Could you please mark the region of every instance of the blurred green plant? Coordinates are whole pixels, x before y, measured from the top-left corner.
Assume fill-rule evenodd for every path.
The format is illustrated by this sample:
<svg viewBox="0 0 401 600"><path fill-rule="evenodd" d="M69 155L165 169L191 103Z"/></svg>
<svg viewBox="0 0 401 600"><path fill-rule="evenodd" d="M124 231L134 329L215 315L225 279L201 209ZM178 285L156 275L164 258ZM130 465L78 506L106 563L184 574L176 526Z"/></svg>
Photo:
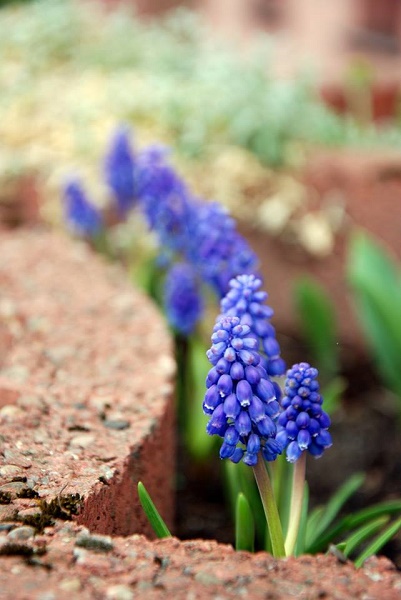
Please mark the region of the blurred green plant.
<svg viewBox="0 0 401 600"><path fill-rule="evenodd" d="M295 307L298 317L299 327L307 348L307 352L311 355L312 362L318 368L323 387L323 394L325 401L325 409L330 415L338 408L342 395L346 387L346 381L339 375L340 367L339 350L338 346L339 334L337 329L335 308L333 302L322 285L308 275L304 275L294 282L293 294Z"/></svg>
<svg viewBox="0 0 401 600"><path fill-rule="evenodd" d="M351 239L347 260L347 273L353 296L356 312L373 354L377 368L386 386L394 392L401 402L401 321L400 317L401 305L401 268L394 258L376 241L372 235L362 231L357 231ZM401 415L401 403L399 409Z"/></svg>
<svg viewBox="0 0 401 600"><path fill-rule="evenodd" d="M0 105L3 115L12 114L16 106L30 117L32 144L36 140L39 126L44 136L52 131L52 142L64 143L83 159L96 150L99 132L98 124L120 121L135 122L136 126L158 127L183 155L197 157L216 151L223 144L236 144L252 152L265 164L276 166L286 165L299 155L299 148L309 144L374 146L381 145L401 147L400 129L394 126L380 129L370 122L362 124L351 117L342 117L329 110L319 99L313 82L307 76L288 82L271 76L272 47L269 37L262 38L246 56L239 56L235 49L218 43L199 16L188 10L180 9L161 20L144 23L138 20L127 5L106 13L100 5L76 3L69 0L39 0L24 6L5 7L0 14L0 81L3 85ZM62 99L54 106L54 90L61 82L69 81ZM19 149L24 152L29 131L25 126ZM53 128L45 126L49 120L58 124L61 134L55 136Z"/></svg>

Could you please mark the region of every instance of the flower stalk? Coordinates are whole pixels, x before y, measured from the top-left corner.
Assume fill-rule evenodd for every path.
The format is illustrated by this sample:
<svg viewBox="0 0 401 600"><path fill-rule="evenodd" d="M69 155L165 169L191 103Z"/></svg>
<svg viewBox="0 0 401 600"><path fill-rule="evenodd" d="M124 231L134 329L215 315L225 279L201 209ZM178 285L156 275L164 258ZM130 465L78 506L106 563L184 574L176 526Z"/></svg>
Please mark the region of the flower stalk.
<svg viewBox="0 0 401 600"><path fill-rule="evenodd" d="M258 461L252 468L259 491L265 514L271 541L272 547L272 553L275 558L280 558L286 556L283 534L279 515L276 502L274 496L273 490L267 470L261 453L259 453Z"/></svg>
<svg viewBox="0 0 401 600"><path fill-rule="evenodd" d="M300 457L294 465L290 510L290 518L289 525L285 541L285 551L287 556L292 554L296 544L302 511L305 483L306 461L306 453L304 450Z"/></svg>

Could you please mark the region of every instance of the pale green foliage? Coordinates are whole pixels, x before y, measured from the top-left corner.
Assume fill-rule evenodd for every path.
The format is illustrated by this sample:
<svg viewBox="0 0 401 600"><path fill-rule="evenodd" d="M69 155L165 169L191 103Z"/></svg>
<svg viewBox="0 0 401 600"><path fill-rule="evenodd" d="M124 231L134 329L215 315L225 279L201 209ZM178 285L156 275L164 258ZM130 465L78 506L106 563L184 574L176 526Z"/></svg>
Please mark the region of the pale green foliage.
<svg viewBox="0 0 401 600"><path fill-rule="evenodd" d="M25 93L27 102L46 111L49 98L43 80L51 76L63 76L63 116L85 132L85 123L107 116L116 120L136 123L159 124L181 152L192 156L201 154L220 144L238 144L253 152L264 162L271 165L287 164L297 154L300 144L358 145L401 144L400 131L395 129L379 132L372 126L362 127L350 119L341 118L328 110L318 99L308 78L291 81L282 81L269 75L273 51L271 41L264 39L245 57L240 57L233 48L219 46L198 16L185 10L173 13L162 22L140 23L127 9L104 13L100 6L80 4L65 0L40 0L27 5L9 7L0 11L0 82L3 86L0 108L10 107L13 101ZM79 89L69 94L69 89L77 78L82 79L94 73L105 78L98 93L89 99Z"/></svg>

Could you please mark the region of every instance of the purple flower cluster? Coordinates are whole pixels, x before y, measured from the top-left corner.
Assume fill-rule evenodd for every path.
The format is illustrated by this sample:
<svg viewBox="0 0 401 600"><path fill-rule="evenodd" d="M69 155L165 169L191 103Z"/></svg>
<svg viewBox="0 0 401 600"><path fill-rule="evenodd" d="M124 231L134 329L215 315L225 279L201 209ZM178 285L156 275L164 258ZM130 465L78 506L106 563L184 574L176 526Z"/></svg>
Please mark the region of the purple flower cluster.
<svg viewBox="0 0 401 600"><path fill-rule="evenodd" d="M164 295L168 321L176 331L183 335L189 335L194 329L203 311L203 303L198 288L198 284L195 273L190 265L186 263L174 263L168 272L165 281L165 291Z"/></svg>
<svg viewBox="0 0 401 600"><path fill-rule="evenodd" d="M133 152L130 145L129 136L129 131L125 128L119 128L113 137L109 151L106 156L104 166L105 177L106 181L114 195L118 214L123 218L134 205L136 200L135 181L135 176L134 172L135 166Z"/></svg>
<svg viewBox="0 0 401 600"><path fill-rule="evenodd" d="M66 186L64 190L64 212L65 220L68 226L74 233L83 237L93 237L99 233L103 228L103 220L100 211L89 201L81 184L77 180L72 180Z"/></svg>
<svg viewBox="0 0 401 600"><path fill-rule="evenodd" d="M221 311L223 315L238 316L243 324L248 325L256 339L260 340L261 348L265 355L263 361L263 365L267 372L271 376L279 376L284 374L286 367L284 362L280 355L280 348L276 338L275 330L270 320L274 313L272 309L264 303L268 296L267 292L260 290L263 281L253 275L249 275L243 274L230 281L230 289L221 302Z"/></svg>
<svg viewBox="0 0 401 600"><path fill-rule="evenodd" d="M284 374L285 367L270 319L273 314L272 309L264 304L268 294L261 290L261 280L253 275L241 275L230 281L230 289L221 302L221 315L217 318L212 337L212 345L206 355L213 366L207 376L206 385L207 389L203 405L205 414L211 415L207 427L207 433L220 435L224 440L220 450L220 458L228 458L234 462L241 460L251 466L256 465L259 450L266 460L274 460L285 448L288 461L296 462L305 449L318 458L331 443L331 437L328 431L330 420L322 408L322 401L317 380L318 371L305 363L296 364L288 371L285 386L285 395L282 399L280 387L269 377Z"/></svg>
<svg viewBox="0 0 401 600"><path fill-rule="evenodd" d="M166 160L167 152L163 147L152 146L146 149L138 156L137 167L137 174L138 196L141 208L150 229L156 233L162 252L169 255L180 254L185 257L190 238L190 224L193 218L193 208L190 194L186 186Z"/></svg>
<svg viewBox="0 0 401 600"><path fill-rule="evenodd" d="M218 202L199 202L193 205L189 242L187 253L188 258L197 268L203 280L211 285L220 298L228 292L230 280L240 274L254 271L258 265L259 260L247 242L236 230L236 222Z"/></svg>
<svg viewBox="0 0 401 600"><path fill-rule="evenodd" d="M277 438L286 449L286 454L288 462L296 462L305 450L315 457L319 457L323 454L324 450L332 445L332 439L328 429L330 425L330 419L327 413L322 408L322 398L319 392L319 384L317 380L318 370L303 362L295 365L287 371L284 393L281 403L282 411L278 419L278 431Z"/></svg>
<svg viewBox="0 0 401 600"><path fill-rule="evenodd" d="M155 232L160 248L159 265L169 268L174 262L187 263L186 270L181 267L169 273L165 288L165 309L171 324L179 331L190 334L202 314L200 292L201 283L209 284L220 299L226 293L231 279L239 274L253 271L257 268L258 260L246 241L236 230L236 223L217 202L206 202L193 196L186 185L169 163L167 150L160 146L151 146L135 153L130 145L128 128L120 127L114 136L104 162L104 172L106 181L113 194L117 214L120 219L125 219L132 208L139 206L151 231ZM102 214L88 201L78 184L73 183L65 191L65 205L66 219L76 234L91 237L104 227ZM184 300L176 290L173 294L173 281L180 282L178 287L185 291ZM188 274L190 269L192 279L190 284ZM191 301L194 307L190 311Z"/></svg>
<svg viewBox="0 0 401 600"><path fill-rule="evenodd" d="M252 466L257 463L260 450L267 461L274 460L283 449L275 439L276 427L274 420L279 410L279 406L276 396L276 390L261 363L260 355L257 350L258 342L252 334L251 328L247 325L242 325L238 316L223 316L217 322L213 330L212 345L207 354L209 360L213 366L209 371L206 382L207 390L203 405L204 412L210 416L206 431L211 435L216 434L224 438L220 451L220 458L227 458L236 464L242 459L245 464Z"/></svg>

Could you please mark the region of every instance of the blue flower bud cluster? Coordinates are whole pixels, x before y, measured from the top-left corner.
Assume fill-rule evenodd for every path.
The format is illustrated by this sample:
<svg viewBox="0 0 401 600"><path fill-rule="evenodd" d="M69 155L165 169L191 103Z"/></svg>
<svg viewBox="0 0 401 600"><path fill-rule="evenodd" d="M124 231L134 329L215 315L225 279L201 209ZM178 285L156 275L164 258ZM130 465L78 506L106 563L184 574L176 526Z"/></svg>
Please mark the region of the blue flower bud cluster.
<svg viewBox="0 0 401 600"><path fill-rule="evenodd" d="M66 186L64 190L64 203L65 219L68 226L76 235L93 237L101 231L103 227L103 219L101 214L97 207L89 200L80 182L76 181L70 181Z"/></svg>
<svg viewBox="0 0 401 600"><path fill-rule="evenodd" d="M207 390L203 405L203 411L211 417L207 425L207 433L211 435L216 434L224 438L220 451L221 459L227 458L236 464L241 460L250 467L257 463L259 451L268 462L274 460L282 451L282 447L276 439L276 426L274 420L279 411L279 404L276 398L276 390L261 363L261 359L257 350L258 342L253 335L250 326L240 324L240 318L236 316L222 316L213 328L212 345L206 355L213 366L208 373L206 382Z"/></svg>
<svg viewBox="0 0 401 600"><path fill-rule="evenodd" d="M224 440L220 450L220 457L237 462L241 460L251 466L256 465L258 452L261 451L266 460L273 460L285 449L288 462L296 462L305 450L317 458L333 443L328 429L330 423L329 415L322 409L322 400L317 379L318 371L306 363L295 364L287 373L283 398L279 385L269 377L284 374L285 367L270 319L273 314L273 310L264 303L268 295L260 289L262 282L257 276L243 274L230 281L230 289L221 302L221 312L213 329L212 344L206 355L213 366L209 372L206 381L207 389L203 405L204 412L211 416L207 426L207 433L220 435Z"/></svg>
<svg viewBox="0 0 401 600"><path fill-rule="evenodd" d="M183 181L168 162L168 151L160 146L151 146L135 153L131 147L127 128L118 128L104 162L104 173L107 184L112 192L115 212L120 220L126 219L130 211L136 207L141 210L150 229L157 237L161 253L159 263L170 270L174 262L187 263L187 274L191 270L197 281L190 285L181 268L171 273L165 287L165 309L171 323L179 331L191 333L189 324L196 325L194 314L200 318L202 302L199 295L202 282L209 284L220 299L227 292L230 279L241 273L255 271L258 259L245 240L236 230L236 223L218 203L204 201L193 196ZM73 182L64 192L66 220L75 234L91 237L105 228L106 219L86 198L77 182ZM181 280L180 288L187 289L185 302L181 300L178 293L172 293L171 283L172 279ZM189 304L191 299L195 304L190 318Z"/></svg>
<svg viewBox="0 0 401 600"><path fill-rule="evenodd" d="M267 292L260 290L263 280L253 275L249 275L243 274L230 281L230 289L221 302L221 312L226 315L237 316L240 318L242 324L248 325L256 339L260 341L261 350L264 354L263 365L270 377L284 375L286 367L285 363L280 355L280 348L276 336L275 330L270 320L274 313L272 309L264 303L268 296Z"/></svg>
<svg viewBox="0 0 401 600"><path fill-rule="evenodd" d="M128 212L132 209L136 201L136 190L134 170L135 166L134 157L129 140L129 134L127 128L119 128L116 132L112 139L109 151L105 157L104 170L106 182L113 193L115 200L117 211L121 218L124 218Z"/></svg>
<svg viewBox="0 0 401 600"><path fill-rule="evenodd" d="M228 213L226 209L216 202L205 202L197 201L192 212L192 219L189 226L190 232L189 243L187 249L187 259L196 266L203 280L211 285L218 296L221 298L228 292L230 280L240 274L254 271L258 265L257 257L243 237L236 231L236 222Z"/></svg>
<svg viewBox="0 0 401 600"><path fill-rule="evenodd" d="M192 200L188 188L166 160L167 156L167 150L159 146L151 146L138 155L137 167L138 197L141 208L149 227L157 236L161 250L170 257L177 253L184 255L190 242L190 224L193 218L193 212Z"/></svg>
<svg viewBox="0 0 401 600"><path fill-rule="evenodd" d="M277 438L286 449L286 457L289 462L296 462L305 450L315 457L319 457L323 454L324 450L332 445L332 439L328 429L330 425L330 419L327 413L322 408L322 398L319 392L319 384L317 380L318 372L316 368L311 367L308 363L303 362L295 365L287 371L283 398L281 400L281 407L282 411L278 418L278 429Z"/></svg>
<svg viewBox="0 0 401 600"><path fill-rule="evenodd" d="M180 262L172 265L167 273L165 281L165 302L168 321L177 332L183 335L189 335L195 327L203 311L203 304L201 296L199 292L196 274L193 269L189 264Z"/></svg>

